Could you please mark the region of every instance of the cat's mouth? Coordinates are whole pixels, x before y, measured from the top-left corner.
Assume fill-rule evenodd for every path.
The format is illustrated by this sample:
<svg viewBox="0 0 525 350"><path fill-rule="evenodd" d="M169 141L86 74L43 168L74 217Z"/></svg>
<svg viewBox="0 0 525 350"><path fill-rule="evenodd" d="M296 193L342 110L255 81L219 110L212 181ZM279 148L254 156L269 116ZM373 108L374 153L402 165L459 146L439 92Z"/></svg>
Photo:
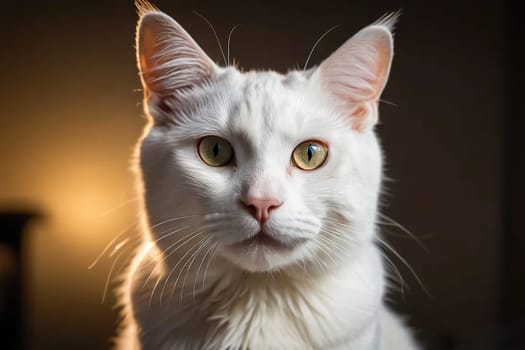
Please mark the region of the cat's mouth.
<svg viewBox="0 0 525 350"><path fill-rule="evenodd" d="M232 245L239 248L264 247L286 250L292 249L305 242L307 240L302 238L296 239L286 240L286 241L276 238L269 234L265 230L261 230L252 236L246 239Z"/></svg>
<svg viewBox="0 0 525 350"><path fill-rule="evenodd" d="M265 228L260 226L259 229L249 232L249 236L225 247L224 253L229 260L244 270L253 271L251 272L272 270L278 266L284 266L296 260L301 254L301 248L311 240L307 237L299 237L293 234Z"/></svg>

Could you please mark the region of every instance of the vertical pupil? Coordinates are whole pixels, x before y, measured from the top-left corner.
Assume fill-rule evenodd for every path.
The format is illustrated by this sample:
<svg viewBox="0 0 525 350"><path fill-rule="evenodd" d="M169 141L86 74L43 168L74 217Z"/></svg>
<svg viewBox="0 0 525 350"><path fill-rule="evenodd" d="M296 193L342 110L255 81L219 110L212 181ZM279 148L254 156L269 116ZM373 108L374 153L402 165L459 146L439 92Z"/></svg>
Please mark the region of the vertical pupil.
<svg viewBox="0 0 525 350"><path fill-rule="evenodd" d="M307 153L308 159L309 162L312 159L314 151L314 147L310 144L308 147Z"/></svg>
<svg viewBox="0 0 525 350"><path fill-rule="evenodd" d="M220 152L221 146L219 143L216 143L213 148L213 154L215 158L216 158L219 152Z"/></svg>

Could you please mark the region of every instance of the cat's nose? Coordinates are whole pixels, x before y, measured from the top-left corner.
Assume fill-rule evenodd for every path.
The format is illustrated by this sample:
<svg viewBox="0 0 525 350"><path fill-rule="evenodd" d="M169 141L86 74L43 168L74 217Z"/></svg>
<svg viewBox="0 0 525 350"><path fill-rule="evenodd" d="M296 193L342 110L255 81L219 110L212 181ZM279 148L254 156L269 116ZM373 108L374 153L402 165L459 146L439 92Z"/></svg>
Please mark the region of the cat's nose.
<svg viewBox="0 0 525 350"><path fill-rule="evenodd" d="M272 210L276 209L282 205L282 202L276 199L272 198L265 199L253 198L246 199L241 199L242 204L250 213L255 219L261 223L264 223L268 218Z"/></svg>

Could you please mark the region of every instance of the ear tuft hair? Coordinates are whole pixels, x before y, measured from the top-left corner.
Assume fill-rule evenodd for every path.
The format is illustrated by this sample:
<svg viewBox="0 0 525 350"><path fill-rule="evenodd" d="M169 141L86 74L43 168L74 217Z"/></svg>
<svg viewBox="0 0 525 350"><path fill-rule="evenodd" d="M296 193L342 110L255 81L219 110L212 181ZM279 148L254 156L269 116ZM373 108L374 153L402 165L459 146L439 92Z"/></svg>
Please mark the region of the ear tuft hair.
<svg viewBox="0 0 525 350"><path fill-rule="evenodd" d="M402 9L397 11L391 12L384 15L377 20L371 25L375 25L384 27L390 32L391 32L393 36L395 33L396 25L402 13Z"/></svg>
<svg viewBox="0 0 525 350"><path fill-rule="evenodd" d="M153 12L160 12L160 10L155 6L148 1L146 0L135 0L135 6L137 10L137 14L138 14L140 18L147 14Z"/></svg>

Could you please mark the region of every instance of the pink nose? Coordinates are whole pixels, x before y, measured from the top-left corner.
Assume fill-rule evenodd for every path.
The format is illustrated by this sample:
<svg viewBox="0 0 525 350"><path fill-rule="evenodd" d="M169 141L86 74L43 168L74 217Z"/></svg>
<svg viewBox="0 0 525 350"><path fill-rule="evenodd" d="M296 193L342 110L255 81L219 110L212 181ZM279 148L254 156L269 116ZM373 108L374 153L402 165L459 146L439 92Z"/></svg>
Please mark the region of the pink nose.
<svg viewBox="0 0 525 350"><path fill-rule="evenodd" d="M258 221L262 223L266 221L269 216L271 211L281 206L282 202L272 198L268 199L250 198L246 200L241 200L241 202L247 209L254 218Z"/></svg>

